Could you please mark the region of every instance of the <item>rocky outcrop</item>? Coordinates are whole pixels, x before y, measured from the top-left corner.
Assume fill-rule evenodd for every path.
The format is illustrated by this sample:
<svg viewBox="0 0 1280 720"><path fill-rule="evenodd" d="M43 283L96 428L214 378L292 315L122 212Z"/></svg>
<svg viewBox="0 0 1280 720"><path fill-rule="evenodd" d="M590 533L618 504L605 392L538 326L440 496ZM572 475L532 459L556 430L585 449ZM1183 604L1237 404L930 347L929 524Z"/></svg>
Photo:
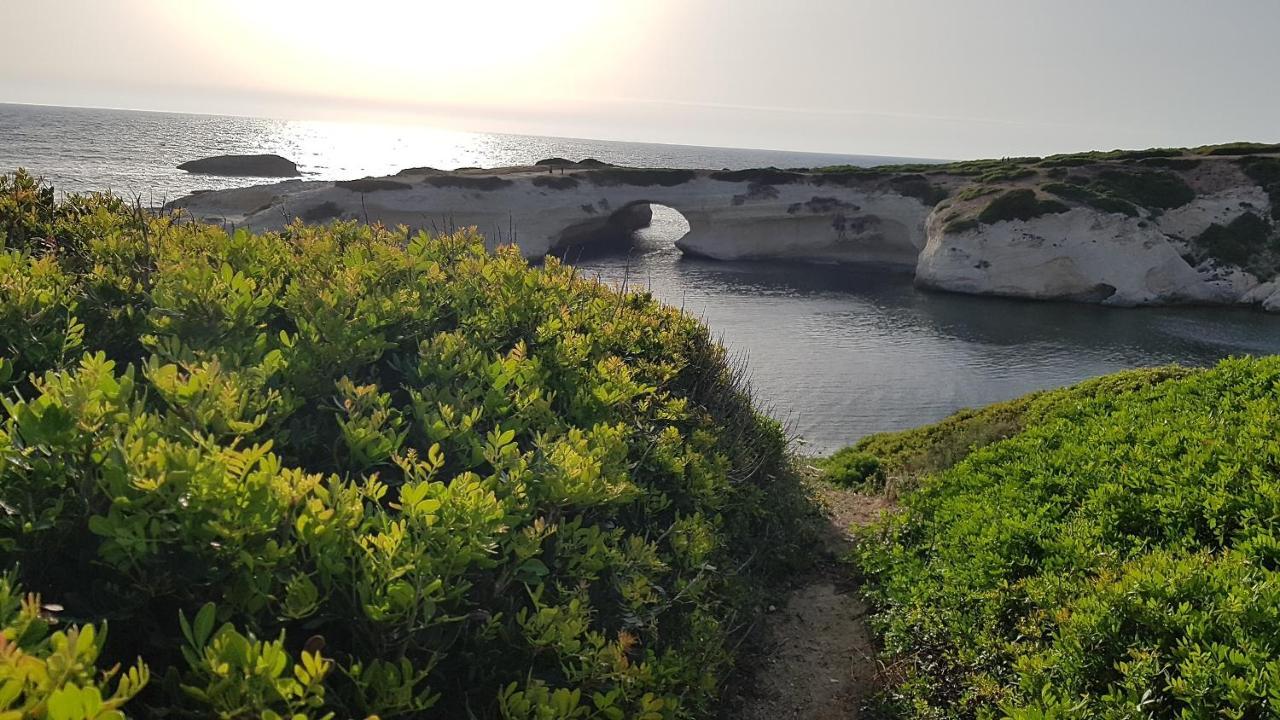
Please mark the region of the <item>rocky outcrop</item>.
<svg viewBox="0 0 1280 720"><path fill-rule="evenodd" d="M766 259L795 261L881 263L913 268L925 241L925 222L933 204L903 190L895 177L879 174L752 171L746 173L605 167L582 163L446 172L422 168L383 178L334 183L290 182L193 195L171 204L199 218L262 230L278 229L295 218L352 219L431 230L476 226L493 245L516 243L529 258L564 253L576 258L599 247L617 248L618 236L647 221L649 204L667 205L684 214L691 231L676 244L687 254L723 260Z"/></svg>
<svg viewBox="0 0 1280 720"><path fill-rule="evenodd" d="M224 155L205 158L182 163L177 168L196 174L243 177L296 177L301 175L296 164L282 156L271 154L257 155Z"/></svg>
<svg viewBox="0 0 1280 720"><path fill-rule="evenodd" d="M530 167L444 171L416 167L393 176L334 183L296 181L189 196L173 204L200 218L263 230L278 229L295 218L317 221L352 219L431 230L476 226L494 245L516 243L529 258L559 253L574 257L626 248L631 232L648 223L650 204L667 205L685 215L691 230L675 244L687 255L720 260L775 260L826 263L873 263L914 269L919 286L947 291L1127 306L1176 303L1249 304L1280 310L1280 146L1237 145L1191 150L1150 150L884 168L764 169L721 171L614 167L597 161L550 158Z"/></svg>
<svg viewBox="0 0 1280 720"><path fill-rule="evenodd" d="M1011 220L949 232L938 212L929 221L928 242L917 263L916 281L920 286L957 292L1037 299L1074 300L1124 306L1181 303L1232 303L1242 294L1228 283L1219 282L1189 264L1157 225L1134 217L1079 207L1027 220Z"/></svg>
<svg viewBox="0 0 1280 720"><path fill-rule="evenodd" d="M1121 306L1172 304L1255 304L1269 310L1280 309L1275 279L1280 269L1280 230L1274 190L1257 180L1257 167L1276 169L1280 178L1280 158L1246 147L1250 154L1243 158L1205 152L1147 151L1072 157L1068 163L1050 159L1023 166L1017 174L998 183L969 185L934 210L928 222L927 243L917 263L916 281L921 287L966 293L1040 299L1085 301Z"/></svg>

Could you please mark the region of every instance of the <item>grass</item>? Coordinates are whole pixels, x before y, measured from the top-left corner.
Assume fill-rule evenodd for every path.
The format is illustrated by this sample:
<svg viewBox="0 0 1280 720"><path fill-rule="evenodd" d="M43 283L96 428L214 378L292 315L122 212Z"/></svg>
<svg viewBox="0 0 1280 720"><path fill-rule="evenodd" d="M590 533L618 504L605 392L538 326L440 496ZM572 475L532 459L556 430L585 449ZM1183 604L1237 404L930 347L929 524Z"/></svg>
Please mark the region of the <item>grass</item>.
<svg viewBox="0 0 1280 720"><path fill-rule="evenodd" d="M1280 693L1280 514L1280 457L1274 440L1280 415L1280 358L1229 360L1210 370L1125 374L1067 391L1048 393L957 419L949 427L874 439L862 447L885 462L942 451L917 484L901 492L899 511L862 535L857 554L875 610L874 625L883 640L887 680L880 710L888 717L1062 719L1112 717L1271 717Z"/></svg>

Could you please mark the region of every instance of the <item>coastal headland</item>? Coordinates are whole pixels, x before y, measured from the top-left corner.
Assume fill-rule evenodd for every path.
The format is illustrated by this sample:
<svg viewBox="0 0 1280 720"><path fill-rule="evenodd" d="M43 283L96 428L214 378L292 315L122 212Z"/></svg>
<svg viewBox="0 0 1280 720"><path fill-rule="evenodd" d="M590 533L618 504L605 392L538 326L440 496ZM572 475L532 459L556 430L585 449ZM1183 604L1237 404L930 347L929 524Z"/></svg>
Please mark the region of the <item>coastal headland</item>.
<svg viewBox="0 0 1280 720"><path fill-rule="evenodd" d="M964 293L1091 302L1120 306L1179 304L1253 305L1280 311L1280 146L1241 143L1189 149L1160 149L865 168L851 166L727 171L614 167L595 161L548 160L533 166L446 171L412 167L393 176L333 182L299 180L195 194L169 204L199 219L262 231L281 229L298 217L309 223L348 219L441 231L474 225L495 245L516 243L528 258L624 251L633 230L648 225L651 204L669 206L686 217L691 230L676 243L684 254L712 259L874 264L910 269L921 287Z"/></svg>

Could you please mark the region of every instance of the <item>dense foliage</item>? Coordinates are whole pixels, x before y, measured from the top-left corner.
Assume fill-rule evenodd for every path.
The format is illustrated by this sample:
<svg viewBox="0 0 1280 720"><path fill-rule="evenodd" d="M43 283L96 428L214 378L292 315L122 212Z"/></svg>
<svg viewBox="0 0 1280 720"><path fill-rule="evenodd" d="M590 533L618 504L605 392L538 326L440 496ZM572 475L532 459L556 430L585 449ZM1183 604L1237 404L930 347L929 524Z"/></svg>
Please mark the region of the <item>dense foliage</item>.
<svg viewBox="0 0 1280 720"><path fill-rule="evenodd" d="M1006 407L1002 415L1018 426L1008 439L987 444L902 495L902 510L865 533L858 554L878 610L876 623L885 640L890 710L899 716L933 718L1259 718L1280 715L1280 435L1280 358L1225 361L1213 370L1173 376L1131 374L1093 384L1090 391L1042 395L1022 409ZM898 438L928 441L922 434Z"/></svg>
<svg viewBox="0 0 1280 720"><path fill-rule="evenodd" d="M1273 236L1273 229L1270 222L1251 212L1245 212L1225 225L1213 223L1194 239L1194 246L1210 257L1221 262L1239 266L1261 277L1271 277L1277 269L1276 255L1280 255L1280 236Z"/></svg>
<svg viewBox="0 0 1280 720"><path fill-rule="evenodd" d="M862 452L852 447L847 447L838 451L831 456L817 461L821 479L834 485L850 488L866 488L873 487L884 478L880 460L876 456Z"/></svg>
<svg viewBox="0 0 1280 720"><path fill-rule="evenodd" d="M555 262L531 270L512 248L490 254L473 234L433 237L347 223L257 235L145 214L107 196L55 199L52 192L22 174L0 180L0 562L12 573L0 585L0 716L73 720L130 716L205 717L679 718L703 715L712 702L763 576L780 565L804 506L778 425L755 412L705 326L640 294L618 294ZM18 584L59 604L19 599Z"/></svg>
<svg viewBox="0 0 1280 720"><path fill-rule="evenodd" d="M1004 221L1018 220L1027 221L1044 215L1068 212L1069 207L1055 200L1041 199L1033 189L1015 189L1004 192L997 196L978 214L977 219L983 224L992 224Z"/></svg>

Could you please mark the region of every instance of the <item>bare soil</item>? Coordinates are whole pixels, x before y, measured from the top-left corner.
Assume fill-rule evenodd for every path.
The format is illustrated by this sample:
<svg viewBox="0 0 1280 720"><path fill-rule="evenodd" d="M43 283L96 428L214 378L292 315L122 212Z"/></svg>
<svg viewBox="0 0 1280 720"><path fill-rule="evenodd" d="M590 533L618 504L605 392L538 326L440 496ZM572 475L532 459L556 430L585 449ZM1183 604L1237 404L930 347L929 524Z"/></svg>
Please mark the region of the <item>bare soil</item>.
<svg viewBox="0 0 1280 720"><path fill-rule="evenodd" d="M847 565L840 561L850 548L849 526L868 524L891 505L886 498L822 486L817 492L831 522L817 568L797 581L785 598L766 615L754 656L748 663L753 670L742 680L725 716L745 720L768 720L792 718L811 720L844 720L858 717L859 707L874 692L879 671L874 640L866 618L868 610Z"/></svg>

